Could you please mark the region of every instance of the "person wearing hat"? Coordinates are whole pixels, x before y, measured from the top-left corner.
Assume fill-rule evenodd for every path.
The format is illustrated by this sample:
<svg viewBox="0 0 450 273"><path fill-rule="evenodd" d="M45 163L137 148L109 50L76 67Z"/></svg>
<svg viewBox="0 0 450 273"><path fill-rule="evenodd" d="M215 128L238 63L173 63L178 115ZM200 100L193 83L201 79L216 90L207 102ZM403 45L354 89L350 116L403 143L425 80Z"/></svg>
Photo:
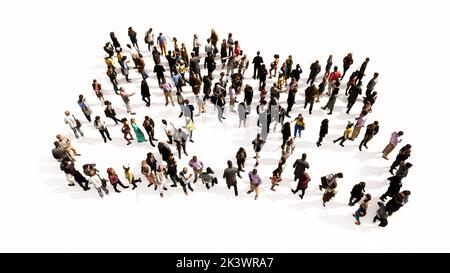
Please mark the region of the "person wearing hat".
<svg viewBox="0 0 450 273"><path fill-rule="evenodd" d="M332 142L335 143L339 141L340 141L339 145L343 147L344 147L343 143L348 139L349 139L352 133L353 129L353 123L349 121L348 122L348 123L344 131L344 132L343 136L342 136Z"/></svg>

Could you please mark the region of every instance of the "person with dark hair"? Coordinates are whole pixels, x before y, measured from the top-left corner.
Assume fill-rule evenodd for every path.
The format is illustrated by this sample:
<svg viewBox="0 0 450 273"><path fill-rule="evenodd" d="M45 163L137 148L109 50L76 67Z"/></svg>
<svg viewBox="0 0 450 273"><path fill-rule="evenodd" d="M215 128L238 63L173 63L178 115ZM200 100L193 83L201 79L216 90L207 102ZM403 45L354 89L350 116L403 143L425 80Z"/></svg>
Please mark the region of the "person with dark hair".
<svg viewBox="0 0 450 273"><path fill-rule="evenodd" d="M261 88L265 88L266 84L267 76L268 72L266 68L265 64L262 64L259 69L258 76L259 74L259 87Z"/></svg>
<svg viewBox="0 0 450 273"><path fill-rule="evenodd" d="M167 143L161 142L159 142L157 146L158 150L162 157L162 160L166 162L167 162L170 154L172 154L170 148Z"/></svg>
<svg viewBox="0 0 450 273"><path fill-rule="evenodd" d="M81 188L85 191L86 191L90 189L88 186L88 181L79 171L75 169L74 162L67 156L65 156L62 160L61 164L60 165L60 169L64 172L69 183L68 185L70 186L74 186L75 185L74 181L78 183Z"/></svg>
<svg viewBox="0 0 450 273"><path fill-rule="evenodd" d="M406 177L408 175L409 169L414 165L408 162L406 163L404 162L400 164L399 168L396 173L395 175L402 178Z"/></svg>
<svg viewBox="0 0 450 273"><path fill-rule="evenodd" d="M304 172L302 178L299 179L297 186L295 190L291 189L294 195L295 194L299 191L301 191L301 195L300 193L299 196L302 200L303 198L306 190L308 186L308 184L311 180L311 179L308 173Z"/></svg>
<svg viewBox="0 0 450 273"><path fill-rule="evenodd" d="M214 187L214 184L218 184L218 181L214 174L213 170L209 167L207 167L205 172L203 172L198 176L209 191L210 187Z"/></svg>
<svg viewBox="0 0 450 273"><path fill-rule="evenodd" d="M364 217L367 213L368 206L371 199L371 195L370 194L366 194L364 199L359 208L353 215L353 216L356 220L355 224L358 225L360 225L360 217Z"/></svg>
<svg viewBox="0 0 450 273"><path fill-rule="evenodd" d="M289 89L287 101L287 105L286 116L290 118L289 114L292 110L293 105L295 104L295 100L296 94L298 90L298 83L295 77L292 77L291 81L289 84Z"/></svg>
<svg viewBox="0 0 450 273"><path fill-rule="evenodd" d="M139 48L137 40L137 35L136 31L133 30L132 27L129 27L128 30L128 35L133 46L135 46L139 51Z"/></svg>
<svg viewBox="0 0 450 273"><path fill-rule="evenodd" d="M378 83L378 79L379 73L375 72L372 79L369 81L366 87L366 97L369 97L372 93L375 88L376 84Z"/></svg>
<svg viewBox="0 0 450 273"><path fill-rule="evenodd" d="M398 211L401 207L409 201L409 197L411 193L410 191L406 190L405 190L393 196L393 198L386 203L386 210L388 214L388 216L391 216L394 212Z"/></svg>
<svg viewBox="0 0 450 273"><path fill-rule="evenodd" d="M157 166L157 161L154 155L152 154L154 153L149 152L148 154L147 152L146 162L149 166L151 170L154 174L156 174Z"/></svg>
<svg viewBox="0 0 450 273"><path fill-rule="evenodd" d="M260 133L259 135L258 133L256 139L252 141L253 148L255 152L255 154L254 158L256 159L256 163L255 163L254 167L256 167L259 165L259 161L260 155L259 155L262 149L262 147L265 142L261 137Z"/></svg>
<svg viewBox="0 0 450 273"><path fill-rule="evenodd" d="M128 66L129 60L127 60L127 56L123 56L119 61L119 63L121 67L121 72L122 74L125 78L127 82L131 82L131 80L129 78L129 64ZM121 56L121 52L120 55L118 56ZM138 62L137 60L136 62Z"/></svg>
<svg viewBox="0 0 450 273"><path fill-rule="evenodd" d="M309 111L310 116L312 113L313 107L315 100L316 97L318 93L318 88L314 85L316 84L312 84L305 89L305 100L304 109L306 109L307 105L310 104Z"/></svg>
<svg viewBox="0 0 450 273"><path fill-rule="evenodd" d="M99 100L101 104L101 106L104 106L104 97L102 92L102 88L100 83L98 83L96 79L94 79L92 85L92 87L94 91L96 96Z"/></svg>
<svg viewBox="0 0 450 273"><path fill-rule="evenodd" d="M224 94L222 93L217 99L216 104L215 104L218 111L218 119L222 124L222 119L227 119L223 116L225 108L225 103Z"/></svg>
<svg viewBox="0 0 450 273"><path fill-rule="evenodd" d="M166 82L164 78L161 84L160 83L160 88L162 89L165 99L166 103L165 104L166 107L169 103L169 100L171 103L173 107L174 105L172 94L173 85L169 82Z"/></svg>
<svg viewBox="0 0 450 273"><path fill-rule="evenodd" d="M353 206L361 200L364 195L366 183L365 182L361 182L355 185L354 185L350 193L351 193L351 195L349 201L349 206Z"/></svg>
<svg viewBox="0 0 450 273"><path fill-rule="evenodd" d="M341 76L341 72L339 71L337 66L336 65L333 69L333 73L332 71L329 75L328 81L329 79L328 89L327 93L330 97L331 94L331 91L334 89L335 85L336 82L340 80L339 79Z"/></svg>
<svg viewBox="0 0 450 273"><path fill-rule="evenodd" d="M325 191L323 197L322 196L323 205L325 208L325 204L329 201L336 195L337 191L336 192L337 184L337 180L338 178L342 179L344 174L340 173L336 173L338 174L330 174L321 178L321 185L319 185L319 188L321 192L323 188Z"/></svg>
<svg viewBox="0 0 450 273"><path fill-rule="evenodd" d="M343 147L344 147L343 143L350 138L353 130L353 123L349 121L346 127L343 135L337 139L332 142L335 143L339 141L340 141L339 145Z"/></svg>
<svg viewBox="0 0 450 273"><path fill-rule="evenodd" d="M282 164L279 164L276 169L272 172L272 176L270 177L272 186L271 187L270 189L273 191L276 191L275 187L278 186L279 186L279 184L282 180L281 176L283 169Z"/></svg>
<svg viewBox="0 0 450 273"><path fill-rule="evenodd" d="M62 162L65 157L69 156L66 151L66 149L64 149L59 141L54 141L54 146L56 147L52 149L52 154L55 159L59 162Z"/></svg>
<svg viewBox="0 0 450 273"><path fill-rule="evenodd" d="M239 172L240 171L246 171L244 170L246 158L247 157L245 149L242 147L240 147L236 155L237 164Z"/></svg>
<svg viewBox="0 0 450 273"><path fill-rule="evenodd" d="M131 141L129 141L134 139L132 135L131 134L131 127L130 127L126 118L123 118L121 122L122 122L123 125L121 131L124 135L124 139L127 141L127 145L130 145L131 143Z"/></svg>
<svg viewBox="0 0 450 273"><path fill-rule="evenodd" d="M345 58L344 56L343 63L343 73L341 79L341 81L344 77L347 71L353 63L352 53L348 53L348 54Z"/></svg>
<svg viewBox="0 0 450 273"><path fill-rule="evenodd" d="M98 116L96 116L94 122L94 126L100 133L105 143L107 142L107 137L111 142L112 140L110 136L109 132L104 121L100 120L100 117Z"/></svg>
<svg viewBox="0 0 450 273"><path fill-rule="evenodd" d="M365 71L367 67L367 65L370 60L370 58L366 58L365 60L360 67L358 71L359 71L357 79L358 84L361 83L362 80L365 75Z"/></svg>
<svg viewBox="0 0 450 273"><path fill-rule="evenodd" d="M197 156L193 156L191 160L189 162L189 167L191 167L194 173L194 179L193 183L196 183L198 179L198 176L202 173L204 165L202 161L198 160Z"/></svg>
<svg viewBox="0 0 450 273"><path fill-rule="evenodd" d="M203 76L203 92L204 96L203 98L203 102L206 102L206 100L210 99L210 95L212 91L212 81L213 79L212 74L208 74L208 75Z"/></svg>
<svg viewBox="0 0 450 273"><path fill-rule="evenodd" d="M114 169L111 167L107 169L108 178L110 182L111 186L112 185L115 192L119 193L122 192L118 190L117 187L119 184L123 189L129 188L129 186L125 186L120 180Z"/></svg>
<svg viewBox="0 0 450 273"><path fill-rule="evenodd" d="M283 151L287 142L290 138L292 134L291 131L291 127L290 122L286 122L283 126L281 130L282 136L283 141L281 147Z"/></svg>
<svg viewBox="0 0 450 273"><path fill-rule="evenodd" d="M121 120L116 117L116 113L110 101L105 101L105 103L106 107L104 111L106 117L111 119L114 120L116 126Z"/></svg>
<svg viewBox="0 0 450 273"><path fill-rule="evenodd" d="M139 143L147 141L142 131L138 126L134 118L131 118L130 120L131 126L135 132L136 138L138 142Z"/></svg>
<svg viewBox="0 0 450 273"><path fill-rule="evenodd" d="M411 153L411 146L409 143L401 148L399 152L391 166L389 172L393 175L394 175L393 171L401 164L405 162L410 157Z"/></svg>
<svg viewBox="0 0 450 273"><path fill-rule="evenodd" d="M316 144L318 148L319 146L320 148L323 139L328 133L328 119L323 119L321 123L319 134L319 138Z"/></svg>
<svg viewBox="0 0 450 273"><path fill-rule="evenodd" d="M244 88L244 101L246 105L246 113L247 111L249 115L251 111L251 105L253 98L253 88L248 84L246 84Z"/></svg>
<svg viewBox="0 0 450 273"><path fill-rule="evenodd" d="M145 116L143 124L143 127L147 133L149 137L149 141L152 146L155 147L155 146L152 141L158 141L158 139L154 138L154 129L155 125L153 119L152 120L149 116Z"/></svg>
<svg viewBox="0 0 450 273"><path fill-rule="evenodd" d="M255 200L257 200L260 192L259 188L260 184L261 186L262 180L258 174L257 173L257 169L254 169L248 173L248 175L250 182L250 189L251 190L247 191L247 194L253 193L251 192L255 191Z"/></svg>
<svg viewBox="0 0 450 273"><path fill-rule="evenodd" d="M374 136L378 133L379 129L378 121L374 121L376 122L372 123L367 126L366 131L364 137L359 146L359 150L362 151L362 146L363 146L367 149L368 149L367 144L373 137Z"/></svg>
<svg viewBox="0 0 450 273"><path fill-rule="evenodd" d="M310 69L310 73L307 81L306 84L309 84L310 82L311 86L314 82L317 76L320 72L321 71L321 67L318 60L315 61L315 62L311 64Z"/></svg>
<svg viewBox="0 0 450 273"><path fill-rule="evenodd" d="M150 96L151 96L148 84L146 80L142 80L141 83L141 93L142 99L146 104L147 107L150 107L151 103L150 102Z"/></svg>
<svg viewBox="0 0 450 273"><path fill-rule="evenodd" d="M301 68L300 64L296 64L296 68L290 72L292 73L289 75L297 81L295 82L299 82L301 73L303 72Z"/></svg>
<svg viewBox="0 0 450 273"><path fill-rule="evenodd" d="M300 138L301 137L301 133L305 128L305 122L303 117L302 114L298 114L298 115L294 120L294 138L296 138L298 133L298 137Z"/></svg>
<svg viewBox="0 0 450 273"><path fill-rule="evenodd" d="M87 120L90 122L92 121L90 115L92 114L92 110L91 109L87 103L83 95L79 95L78 104L80 107Z"/></svg>
<svg viewBox="0 0 450 273"><path fill-rule="evenodd" d="M348 114L355 103L358 97L362 92L362 84L360 81L357 85L350 88L349 93L347 105L347 109L346 113Z"/></svg>
<svg viewBox="0 0 450 273"><path fill-rule="evenodd" d="M228 188L233 187L234 189L235 196L238 196L237 181L236 176L239 176L237 177L242 178L238 169L232 166L232 161L228 160L227 162L227 166L228 166L224 171L223 175L223 179L227 180L226 181L226 184Z"/></svg>
<svg viewBox="0 0 450 273"><path fill-rule="evenodd" d="M116 37L114 32L110 32L110 36L111 40L113 43L114 48L116 49L121 47L121 46L117 38Z"/></svg>
<svg viewBox="0 0 450 273"><path fill-rule="evenodd" d="M137 182L141 183L142 182L141 178L136 179L134 175L131 170L130 166L129 165L125 165L123 166L125 177L128 181L129 183L133 185L132 191L133 190L137 188Z"/></svg>
<svg viewBox="0 0 450 273"><path fill-rule="evenodd" d="M186 151L186 144L188 136L186 132L184 132L181 128L177 129L172 124L174 131L173 138L176 145L176 149L177 149L179 155L179 159L181 159L181 151L182 149L184 153L187 157L188 155Z"/></svg>
<svg viewBox="0 0 450 273"><path fill-rule="evenodd" d="M307 155L306 153L303 153L301 159L298 159L294 162L293 167L295 169L294 172L294 183L298 178L298 180L302 180L304 175L305 169L309 169L309 163L306 161Z"/></svg>
<svg viewBox="0 0 450 273"><path fill-rule="evenodd" d="M154 46L154 35L153 30L154 29L150 28L149 29L146 33L144 38L144 42L148 45L148 51L150 52L152 47Z"/></svg>
<svg viewBox="0 0 450 273"><path fill-rule="evenodd" d="M259 73L261 65L264 63L263 59L260 55L260 51L257 51L257 55L254 57L252 62L254 67L253 79L259 79Z"/></svg>
<svg viewBox="0 0 450 273"><path fill-rule="evenodd" d="M358 71L354 71L351 75L348 81L347 82L346 86L345 95L348 96L348 94L349 90L357 85L357 81L358 73L359 73Z"/></svg>
<svg viewBox="0 0 450 273"><path fill-rule="evenodd" d="M164 81L165 83L165 78L164 74L165 70L163 66L159 63L156 63L154 67L154 68L153 72L157 74L156 75L158 81L158 85L161 85Z"/></svg>
<svg viewBox="0 0 450 273"><path fill-rule="evenodd" d="M104 197L103 192L107 195L109 194L109 192L105 185L103 185L103 182L101 178L97 175L93 175L88 178L89 184L93 185L98 192L99 196L102 198Z"/></svg>
<svg viewBox="0 0 450 273"><path fill-rule="evenodd" d="M121 87L119 88L120 92L121 93L119 93L126 107L127 111L127 113L132 114L130 115L134 115L137 113L133 112L133 110L130 101L130 97L134 95L135 93L136 92L128 93L126 92L123 87Z"/></svg>
<svg viewBox="0 0 450 273"><path fill-rule="evenodd" d="M152 55L153 60L155 64L155 66L158 64L162 63L161 62L160 56L161 54L158 50L156 46L153 46Z"/></svg>
<svg viewBox="0 0 450 273"><path fill-rule="evenodd" d="M191 171L190 173L187 167L184 167L180 173L179 172L179 176L182 182L183 189L187 187L192 192L194 191L191 184L192 180L193 173L192 175ZM186 196L188 194L187 189L185 192Z"/></svg>
<svg viewBox="0 0 450 273"><path fill-rule="evenodd" d="M359 116L360 117L355 118L356 121L351 135L350 140L353 141L358 137L362 127L364 127L365 123L367 119L367 112L363 111L362 111Z"/></svg>
<svg viewBox="0 0 450 273"><path fill-rule="evenodd" d="M387 221L388 215L386 209L386 208L383 202L377 202L378 206L379 204L379 208L377 211L372 223L375 223L378 219L380 222L379 226L382 227L384 227L388 225L388 219Z"/></svg>
<svg viewBox="0 0 450 273"><path fill-rule="evenodd" d="M114 69L115 68L109 67L108 68L106 73L112 84L115 92L118 94L118 89L119 91L117 79L117 74Z"/></svg>
<svg viewBox="0 0 450 273"><path fill-rule="evenodd" d="M329 55L328 59L327 60L326 68L325 69L325 73L329 73L331 68L333 64L333 55Z"/></svg>
<svg viewBox="0 0 450 273"><path fill-rule="evenodd" d="M106 53L107 53L109 58L113 57L114 53L114 49L110 42L107 42L103 48Z"/></svg>
<svg viewBox="0 0 450 273"><path fill-rule="evenodd" d="M399 143L403 140L399 139L404 133L403 131L399 131L397 132L393 132L391 135L390 141L389 142L382 152L383 153L382 157L387 160L389 159L387 157L397 145Z"/></svg>
<svg viewBox="0 0 450 273"><path fill-rule="evenodd" d="M381 195L380 200L384 202L385 202L387 197L392 197L400 192L400 190L402 186L402 177L398 176L393 176L386 179L390 182L388 189L385 193Z"/></svg>
<svg viewBox="0 0 450 273"><path fill-rule="evenodd" d="M167 55L167 40L163 33L159 33L159 36L157 38L157 44L160 48L161 51L164 56Z"/></svg>
<svg viewBox="0 0 450 273"><path fill-rule="evenodd" d="M340 82L336 80L335 87L332 92L331 96L330 96L328 101L326 105L323 107L321 108L324 110L328 108L330 110L328 114L329 115L331 115L333 111L336 100L339 93L339 88Z"/></svg>

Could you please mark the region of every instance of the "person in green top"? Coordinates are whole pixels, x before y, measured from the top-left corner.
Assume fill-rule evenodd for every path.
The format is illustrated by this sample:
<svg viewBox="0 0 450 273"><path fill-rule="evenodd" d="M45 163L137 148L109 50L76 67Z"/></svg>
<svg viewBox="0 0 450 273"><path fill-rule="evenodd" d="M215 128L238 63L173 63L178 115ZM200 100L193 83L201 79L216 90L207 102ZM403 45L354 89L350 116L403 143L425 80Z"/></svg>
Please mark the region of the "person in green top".
<svg viewBox="0 0 450 273"><path fill-rule="evenodd" d="M143 133L136 123L135 119L133 118L131 118L130 123L131 121L131 125L135 133L138 143L144 142L147 141Z"/></svg>

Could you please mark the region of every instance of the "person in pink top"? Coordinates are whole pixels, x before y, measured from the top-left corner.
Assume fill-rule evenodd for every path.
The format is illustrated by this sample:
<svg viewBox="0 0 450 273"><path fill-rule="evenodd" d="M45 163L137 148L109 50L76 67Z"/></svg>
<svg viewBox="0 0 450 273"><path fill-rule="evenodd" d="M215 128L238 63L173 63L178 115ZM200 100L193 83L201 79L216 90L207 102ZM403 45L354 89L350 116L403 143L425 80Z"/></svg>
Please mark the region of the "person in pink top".
<svg viewBox="0 0 450 273"><path fill-rule="evenodd" d="M367 112L363 111L362 111L360 115L360 116L355 119L356 121L350 140L352 140L352 141L357 138L359 134L362 127L364 127L365 123L367 119Z"/></svg>
<svg viewBox="0 0 450 273"><path fill-rule="evenodd" d="M198 176L202 173L203 167L204 166L202 161L198 160L196 156L192 156L194 157L189 161L189 166L193 169L194 175L194 179L193 183L196 183L198 179Z"/></svg>
<svg viewBox="0 0 450 273"><path fill-rule="evenodd" d="M336 81L341 77L341 72L338 71L338 67L336 66L335 65L333 69L334 71L330 73L329 77L329 81L327 94L330 96L331 95L331 91L334 89Z"/></svg>
<svg viewBox="0 0 450 273"><path fill-rule="evenodd" d="M259 195L259 185L263 182L257 173L257 169L253 169L248 175L249 175L250 183L250 190L246 193L249 194L253 192L254 190L256 194L255 196L255 200L257 200Z"/></svg>
<svg viewBox="0 0 450 273"><path fill-rule="evenodd" d="M390 141L386 147L384 149L382 153L383 153L383 155L382 157L387 160L389 159L387 157L391 151L395 148L398 143L402 141L402 140L398 138L404 134L403 131L398 131L400 132L393 132L391 135Z"/></svg>

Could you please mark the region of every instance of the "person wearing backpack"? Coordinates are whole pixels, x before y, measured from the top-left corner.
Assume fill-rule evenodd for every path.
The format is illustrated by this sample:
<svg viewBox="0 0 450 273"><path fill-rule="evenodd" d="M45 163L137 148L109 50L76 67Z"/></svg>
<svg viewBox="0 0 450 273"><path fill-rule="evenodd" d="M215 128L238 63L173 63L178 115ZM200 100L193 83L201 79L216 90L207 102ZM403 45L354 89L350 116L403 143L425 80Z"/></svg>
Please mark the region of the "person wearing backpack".
<svg viewBox="0 0 450 273"><path fill-rule="evenodd" d="M81 124L79 120L75 118L75 116L70 114L70 112L69 111L65 111L65 116L64 122L69 125L69 126L72 130L74 133L76 138L78 139L79 137L78 133L80 133L81 136L84 137L84 133L81 130Z"/></svg>

